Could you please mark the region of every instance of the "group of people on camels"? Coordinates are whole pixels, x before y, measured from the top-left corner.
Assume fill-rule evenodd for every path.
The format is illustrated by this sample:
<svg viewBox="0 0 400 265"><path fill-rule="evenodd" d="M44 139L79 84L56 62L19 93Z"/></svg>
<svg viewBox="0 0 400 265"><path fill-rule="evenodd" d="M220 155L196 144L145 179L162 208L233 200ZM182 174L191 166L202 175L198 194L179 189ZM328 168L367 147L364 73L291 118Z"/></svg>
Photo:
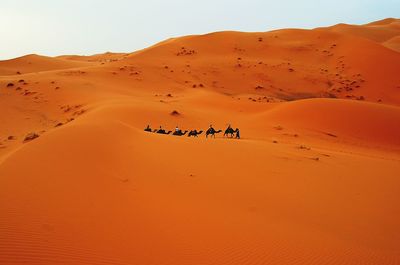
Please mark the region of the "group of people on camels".
<svg viewBox="0 0 400 265"><path fill-rule="evenodd" d="M156 129L152 130L148 124L144 131L168 135L172 133L172 135L177 136L183 136L187 134L189 138L190 137L199 137L197 136L203 133L202 129L199 131L195 130L186 131L188 130L182 131L177 125L174 131L167 131L160 126L159 129ZM224 137L227 137L240 139L240 131L238 128L234 129L230 126L230 123L224 133ZM222 130L215 130L211 124L208 129L205 132L206 138L208 138L208 136L216 138L215 137L215 135L222 132Z"/></svg>

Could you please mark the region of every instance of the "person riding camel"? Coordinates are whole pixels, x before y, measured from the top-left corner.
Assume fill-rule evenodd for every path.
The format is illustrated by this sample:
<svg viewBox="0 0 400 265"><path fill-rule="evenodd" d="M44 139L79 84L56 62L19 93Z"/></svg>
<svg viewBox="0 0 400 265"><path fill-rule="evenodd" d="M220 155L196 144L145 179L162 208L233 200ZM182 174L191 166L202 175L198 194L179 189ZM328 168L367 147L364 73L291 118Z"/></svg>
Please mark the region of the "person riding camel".
<svg viewBox="0 0 400 265"><path fill-rule="evenodd" d="M236 137L234 138L240 139L240 132L239 128L236 128Z"/></svg>

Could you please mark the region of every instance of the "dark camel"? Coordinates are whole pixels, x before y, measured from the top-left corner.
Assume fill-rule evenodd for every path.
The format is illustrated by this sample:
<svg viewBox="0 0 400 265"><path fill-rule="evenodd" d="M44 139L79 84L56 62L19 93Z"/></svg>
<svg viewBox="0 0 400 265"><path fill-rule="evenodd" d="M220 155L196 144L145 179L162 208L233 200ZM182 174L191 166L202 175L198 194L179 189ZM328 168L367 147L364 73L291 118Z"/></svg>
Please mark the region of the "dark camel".
<svg viewBox="0 0 400 265"><path fill-rule="evenodd" d="M217 134L223 131L221 130L216 131L215 129L211 127L212 128L209 128L206 132L206 137L207 139L210 134L210 137L214 137L215 139L215 134Z"/></svg>
<svg viewBox="0 0 400 265"><path fill-rule="evenodd" d="M178 131L173 132L173 135L177 136L181 136L185 135L188 131L186 131L182 132L182 130L178 130Z"/></svg>
<svg viewBox="0 0 400 265"><path fill-rule="evenodd" d="M203 131L191 130L188 135L188 137L194 136L192 137L198 137L198 135L202 134Z"/></svg>
<svg viewBox="0 0 400 265"><path fill-rule="evenodd" d="M152 131L159 134L164 134L168 135L173 132L171 131L166 132L164 129L157 129L159 130L155 129L157 130Z"/></svg>
<svg viewBox="0 0 400 265"><path fill-rule="evenodd" d="M235 131L233 128L229 127L225 130L224 134L224 138L226 135L228 138L229 134L232 139L234 135L235 134L239 131L239 130L237 127Z"/></svg>

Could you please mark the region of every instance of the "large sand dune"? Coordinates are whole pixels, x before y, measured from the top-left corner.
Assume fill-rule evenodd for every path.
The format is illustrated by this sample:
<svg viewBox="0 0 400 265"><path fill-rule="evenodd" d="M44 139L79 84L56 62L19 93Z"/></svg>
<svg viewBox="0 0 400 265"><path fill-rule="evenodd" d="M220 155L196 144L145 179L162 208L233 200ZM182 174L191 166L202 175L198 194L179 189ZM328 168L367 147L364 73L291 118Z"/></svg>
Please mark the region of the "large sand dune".
<svg viewBox="0 0 400 265"><path fill-rule="evenodd" d="M0 264L219 264L400 264L400 210L399 206L400 140L400 54L394 49L387 49L388 41L399 37L398 20L390 19L360 26L342 25L312 30L291 29L260 33L222 32L171 39L131 54L109 53L91 56L61 56L54 58L33 55L0 62ZM171 131L177 124L184 129L206 129L211 124L223 130L229 123L241 129L242 139L226 139L220 134L214 139L205 138L204 133L197 138L181 137L143 132L148 123L154 128L160 125ZM24 141L31 132L34 140Z"/></svg>

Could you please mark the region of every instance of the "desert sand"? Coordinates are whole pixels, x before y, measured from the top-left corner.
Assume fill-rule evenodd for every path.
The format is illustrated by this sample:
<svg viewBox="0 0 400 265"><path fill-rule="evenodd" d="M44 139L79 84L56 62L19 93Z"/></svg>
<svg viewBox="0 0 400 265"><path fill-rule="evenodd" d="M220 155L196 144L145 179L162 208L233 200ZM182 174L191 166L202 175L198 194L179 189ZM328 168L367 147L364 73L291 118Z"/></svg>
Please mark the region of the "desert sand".
<svg viewBox="0 0 400 265"><path fill-rule="evenodd" d="M56 57L32 55L0 62L0 264L154 264L159 265L216 264L286 264L290 265L321 264L400 264L400 19L386 19L365 25L338 25L310 30L290 29L254 33L221 32L170 39L131 54L110 53L87 56L68 55ZM225 129L228 124L240 128L242 140L225 138L219 133L215 139L206 139L204 133L197 138L155 134L142 131L149 124L154 129L160 125L171 131L177 125L184 130L206 130L211 123L217 129Z"/></svg>

